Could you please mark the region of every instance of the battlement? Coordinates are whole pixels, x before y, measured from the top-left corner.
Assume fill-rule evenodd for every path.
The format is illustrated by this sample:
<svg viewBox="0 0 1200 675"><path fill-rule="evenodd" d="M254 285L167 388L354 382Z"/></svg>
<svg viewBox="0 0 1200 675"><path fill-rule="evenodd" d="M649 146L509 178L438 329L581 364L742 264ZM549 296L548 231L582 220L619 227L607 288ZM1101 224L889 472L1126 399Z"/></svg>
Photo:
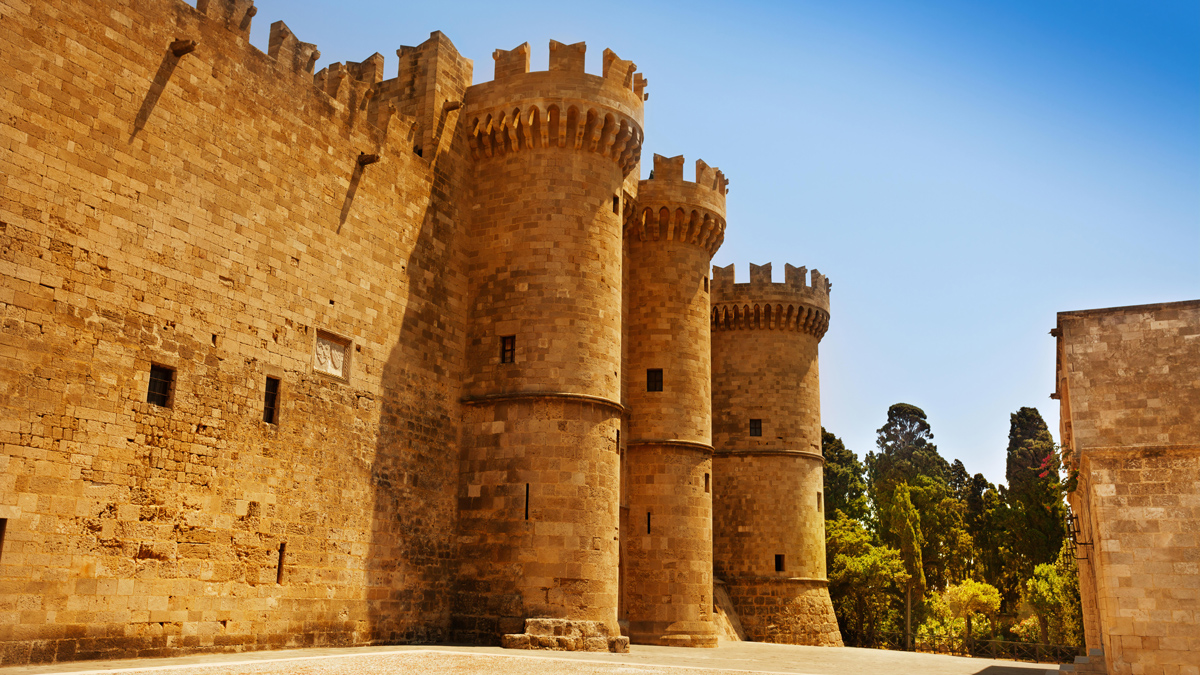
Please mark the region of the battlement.
<svg viewBox="0 0 1200 675"><path fill-rule="evenodd" d="M569 45L550 41L550 70L529 72L530 50L527 42L511 50L497 50L492 54L496 65L494 81L469 87L464 102L471 153L476 160L484 160L526 150L556 148L598 153L612 158L627 175L640 160L643 133L641 124L646 81L637 71L634 63L619 58L610 50L605 50L603 75L587 74L584 69L586 46L583 42Z"/></svg>
<svg viewBox="0 0 1200 675"><path fill-rule="evenodd" d="M731 264L723 268L714 266L711 297L713 330L764 329L801 330L821 339L828 327L829 315L829 296L832 285L828 278L815 269L810 274L806 267L785 266L785 282L772 283L772 265L768 263L763 265L750 265L750 283L735 283L735 266Z"/></svg>
<svg viewBox="0 0 1200 675"><path fill-rule="evenodd" d="M691 183L714 191L723 196L727 194L727 187L729 183L722 171L715 167L711 167L701 159L697 159L695 163L695 181L684 181L683 174L684 158L681 154L673 157L666 157L656 154L653 158L653 169L650 177L645 183L652 181L660 181L678 183Z"/></svg>
<svg viewBox="0 0 1200 675"><path fill-rule="evenodd" d="M666 157L655 154L652 178L639 182L637 202L626 216L625 225L626 237L638 241L678 241L697 245L708 251L710 258L723 242L726 224L725 217L725 189L727 182L722 172L700 160L696 161L696 181L684 181L683 176L684 156Z"/></svg>

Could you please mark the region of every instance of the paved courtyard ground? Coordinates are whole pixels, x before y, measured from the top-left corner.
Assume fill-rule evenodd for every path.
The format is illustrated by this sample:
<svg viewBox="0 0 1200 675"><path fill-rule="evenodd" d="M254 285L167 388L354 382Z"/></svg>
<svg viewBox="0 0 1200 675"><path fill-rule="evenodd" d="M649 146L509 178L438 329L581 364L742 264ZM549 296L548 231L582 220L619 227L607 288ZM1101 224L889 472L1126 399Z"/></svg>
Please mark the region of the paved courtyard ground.
<svg viewBox="0 0 1200 675"><path fill-rule="evenodd" d="M828 648L725 641L716 649L633 646L628 654L609 654L504 650L490 647L411 646L292 650L155 659L100 661L0 668L0 675L101 674L117 673L165 675L391 675L396 674L469 675L496 673L511 675L693 675L732 673L773 673L795 675L1043 675L1058 668L1053 665L850 648Z"/></svg>

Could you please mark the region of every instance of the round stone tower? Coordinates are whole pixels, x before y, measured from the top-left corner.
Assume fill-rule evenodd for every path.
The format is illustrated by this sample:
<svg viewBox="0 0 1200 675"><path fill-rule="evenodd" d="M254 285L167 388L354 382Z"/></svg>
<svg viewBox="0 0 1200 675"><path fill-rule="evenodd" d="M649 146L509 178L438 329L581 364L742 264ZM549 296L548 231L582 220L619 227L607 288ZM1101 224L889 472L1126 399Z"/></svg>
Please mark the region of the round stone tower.
<svg viewBox="0 0 1200 675"><path fill-rule="evenodd" d="M469 317L459 509L460 573L454 632L462 639L500 640L508 646L553 646L570 649L611 648L617 635L619 466L617 438L624 410L620 402L622 310L622 186L640 160L644 80L630 63L605 50L603 76L584 73L584 45L551 42L549 72L529 72L529 46L495 52L495 80L469 88L462 113L474 167L469 242Z"/></svg>
<svg viewBox="0 0 1200 675"><path fill-rule="evenodd" d="M805 268L786 267L786 283L773 284L770 265L751 265L749 284L734 284L734 267L714 268L711 318L712 348L714 476L714 570L725 585L750 640L839 647L842 643L827 587L824 538L824 511L818 364L818 344L828 327L830 283L814 269L807 285Z"/></svg>
<svg viewBox="0 0 1200 675"><path fill-rule="evenodd" d="M626 505L624 579L625 612L632 642L715 648L717 642L712 617L712 482L709 263L724 237L726 181L722 173L697 160L695 182L683 181L683 157L666 158L655 155L652 179L639 182L637 206L626 225L625 318L626 387L624 400L629 412L626 448Z"/></svg>

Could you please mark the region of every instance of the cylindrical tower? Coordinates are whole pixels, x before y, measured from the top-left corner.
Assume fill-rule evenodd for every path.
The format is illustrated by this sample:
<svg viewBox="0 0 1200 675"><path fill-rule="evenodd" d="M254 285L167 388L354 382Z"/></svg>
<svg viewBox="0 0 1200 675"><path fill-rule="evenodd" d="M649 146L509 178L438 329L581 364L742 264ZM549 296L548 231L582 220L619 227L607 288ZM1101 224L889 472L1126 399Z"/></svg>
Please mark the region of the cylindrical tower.
<svg viewBox="0 0 1200 675"><path fill-rule="evenodd" d="M824 515L818 363L818 343L828 327L830 283L814 269L808 286L805 269L786 266L786 283L771 283L771 264L761 266L751 265L749 284L734 284L734 267L714 268L712 308L712 351L714 466L714 566L717 577L724 581L746 632L752 640L815 645L842 645L827 587L824 538Z"/></svg>
<svg viewBox="0 0 1200 675"><path fill-rule="evenodd" d="M623 414L620 398L622 246L621 189L625 178L639 163L644 80L632 64L605 50L603 77L584 73L584 46L551 42L550 71L529 73L529 45L495 53L496 79L467 90L463 117L474 161L472 220L470 225L468 358L459 503L460 578L454 628L457 636L487 641L505 635L504 644L602 649L617 635L619 466L617 436Z"/></svg>
<svg viewBox="0 0 1200 675"><path fill-rule="evenodd" d="M655 154L653 178L639 182L637 205L626 224L625 401L629 414L626 466L628 515L625 525L624 597L631 642L715 648L717 642L712 617L712 477L709 268L711 258L723 240L725 225L725 177L699 160L696 164L696 182L683 181L683 157L665 158Z"/></svg>

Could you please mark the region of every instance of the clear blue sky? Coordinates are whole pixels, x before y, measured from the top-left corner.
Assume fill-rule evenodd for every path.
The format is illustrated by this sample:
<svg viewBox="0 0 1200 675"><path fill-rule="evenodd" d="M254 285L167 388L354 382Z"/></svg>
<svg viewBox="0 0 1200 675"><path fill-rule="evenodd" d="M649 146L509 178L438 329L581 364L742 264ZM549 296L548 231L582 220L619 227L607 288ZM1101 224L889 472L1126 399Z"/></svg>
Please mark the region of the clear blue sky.
<svg viewBox="0 0 1200 675"><path fill-rule="evenodd" d="M871 449L890 403L909 402L926 410L942 455L1002 483L1009 414L1022 406L1037 406L1058 437L1052 337L1056 311L1200 298L1200 4L1192 0L948 0L781 2L434 3L381 0L258 0L252 42L265 51L269 23L282 18L302 40L318 44L325 64L384 54L388 76L394 76L398 46L419 44L434 30L444 31L475 65L475 83L492 79L492 50L531 42L534 70L546 68L548 40L588 42L589 71L598 73L604 47L636 62L649 79L644 159L655 153L705 159L731 177L727 238L713 263L737 263L739 281L748 278L748 263L773 262L780 281L784 262L818 268L833 280L831 327L821 347L823 422L861 456Z"/></svg>

